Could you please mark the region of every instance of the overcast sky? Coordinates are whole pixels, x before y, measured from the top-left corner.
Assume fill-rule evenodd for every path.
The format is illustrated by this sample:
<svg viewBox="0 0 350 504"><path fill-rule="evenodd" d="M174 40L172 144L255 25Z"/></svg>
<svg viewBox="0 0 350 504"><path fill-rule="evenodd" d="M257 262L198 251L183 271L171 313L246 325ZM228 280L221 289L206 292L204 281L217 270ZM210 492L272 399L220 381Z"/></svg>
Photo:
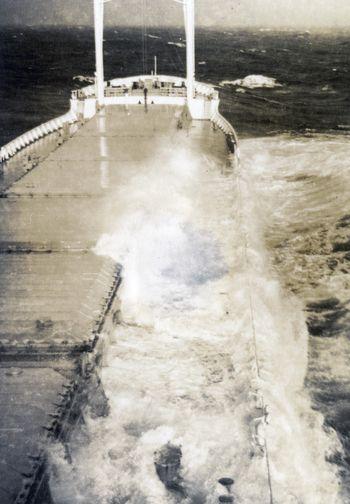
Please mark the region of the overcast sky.
<svg viewBox="0 0 350 504"><path fill-rule="evenodd" d="M204 26L217 26L228 27L239 26L320 28L325 27L350 27L350 0L196 0L197 24ZM0 0L0 24L78 24L84 25L92 23L92 0ZM141 4L146 4L148 12L146 16L148 24L182 24L181 7L172 0L111 0L106 6L106 23L115 25L122 24L136 25L141 23Z"/></svg>

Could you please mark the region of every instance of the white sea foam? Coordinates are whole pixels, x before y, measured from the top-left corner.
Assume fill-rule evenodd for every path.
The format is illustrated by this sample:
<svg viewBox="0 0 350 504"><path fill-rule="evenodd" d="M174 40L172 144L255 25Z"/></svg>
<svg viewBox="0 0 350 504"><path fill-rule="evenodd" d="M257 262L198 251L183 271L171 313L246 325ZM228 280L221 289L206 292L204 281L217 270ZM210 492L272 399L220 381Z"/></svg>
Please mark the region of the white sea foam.
<svg viewBox="0 0 350 504"><path fill-rule="evenodd" d="M216 480L224 475L235 478L234 492L237 502L266 504L270 502L267 461L253 442L252 433L260 433L259 417L263 411L256 409L255 392L262 392L270 412L269 424L265 430L274 503L328 504L337 502L337 480L324 456L334 441L322 430L322 417L313 411L303 386L307 363L307 336L304 317L299 303L284 292L272 271L262 232L272 212L269 201L261 203L256 196L255 177L265 166L264 152L257 153L255 141L243 142L244 153L242 167L228 174L213 156L190 156L187 151L176 146L171 150L159 147L152 164L145 162L138 173L122 183L115 195L113 233L101 237L95 251L113 258L124 265L124 280L121 292L123 323L111 337L101 380L111 405L111 415L105 419L86 419L90 441L75 448L73 469L56 452L57 476L53 480L53 490L56 503L173 503L177 501L161 484L154 471L153 452L169 441L183 447L183 476L188 494L187 503L215 504L220 491Z"/></svg>
<svg viewBox="0 0 350 504"><path fill-rule="evenodd" d="M94 77L89 76L77 75L78 76L74 76L73 79L74 80L81 82L85 82L94 83L95 81Z"/></svg>
<svg viewBox="0 0 350 504"><path fill-rule="evenodd" d="M283 86L274 78L268 77L261 75L250 75L242 79L237 79L232 81L228 80L224 80L220 82L220 86L230 85L243 87L252 89L259 88L273 88Z"/></svg>
<svg viewBox="0 0 350 504"><path fill-rule="evenodd" d="M170 42L172 41L168 42L168 45L172 45L180 48L185 48L186 46L186 44L182 42Z"/></svg>

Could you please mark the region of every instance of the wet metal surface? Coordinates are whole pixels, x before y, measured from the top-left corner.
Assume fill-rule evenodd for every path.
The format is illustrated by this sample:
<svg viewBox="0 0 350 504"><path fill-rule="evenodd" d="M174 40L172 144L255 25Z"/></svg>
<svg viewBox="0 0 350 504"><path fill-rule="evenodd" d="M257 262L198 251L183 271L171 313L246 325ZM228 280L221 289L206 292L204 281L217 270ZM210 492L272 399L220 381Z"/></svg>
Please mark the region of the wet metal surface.
<svg viewBox="0 0 350 504"><path fill-rule="evenodd" d="M110 295L115 273L115 263L94 253L92 249L99 237L113 228L110 215L119 210L115 196L116 188L137 173L139 164L153 156L160 144L164 147L177 141L184 143L197 154L205 140L207 147L212 148L212 155L221 157L225 142L224 135L212 130L210 123L190 123L180 132L177 126L182 108L153 106L148 109L136 107L108 107L79 129L72 137L55 135L42 140L24 151L4 166L1 182L0 217L0 398L1 409L0 430L0 503L5 504L13 502L24 482L30 483L33 462L38 453L66 386L76 371L74 359L69 357L71 351L91 343L101 325L101 314Z"/></svg>

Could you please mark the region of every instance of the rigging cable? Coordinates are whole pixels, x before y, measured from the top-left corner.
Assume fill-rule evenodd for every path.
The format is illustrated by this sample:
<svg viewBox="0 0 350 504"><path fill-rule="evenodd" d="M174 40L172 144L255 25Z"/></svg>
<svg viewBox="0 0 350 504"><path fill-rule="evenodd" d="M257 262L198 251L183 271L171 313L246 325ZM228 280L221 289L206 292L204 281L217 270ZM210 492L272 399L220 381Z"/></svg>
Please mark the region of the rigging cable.
<svg viewBox="0 0 350 504"><path fill-rule="evenodd" d="M256 373L259 380L261 377L261 373L258 354L257 344L256 329L252 296L252 288L249 275L248 278L248 288L249 306L251 325L253 339L254 351L254 356ZM273 492L269 454L266 436L264 436L263 442L264 442L266 466L268 483L270 498L270 504L274 504ZM244 241L244 261L248 272L249 270L248 245L248 238L246 230L242 224L242 220L240 218L240 226L243 231ZM237 184L239 196L240 206L242 209L242 196L240 174L238 169L237 178ZM266 416L266 405L263 396L261 396L262 402L262 409Z"/></svg>
<svg viewBox="0 0 350 504"><path fill-rule="evenodd" d="M186 65L184 63L177 45L176 45L179 41L179 37L174 36L174 35L171 31L169 26L165 25L166 26L162 27L165 33L166 38L169 39L164 43L168 46L166 51L168 60L172 67L174 67L176 74L180 75L185 72ZM160 19L166 19L169 17L169 13L164 10L166 9L162 8L160 10Z"/></svg>
<svg viewBox="0 0 350 504"><path fill-rule="evenodd" d="M146 14L147 4L147 0L141 0L141 5L142 27L142 66L143 74L146 75L148 71L148 66L147 64L148 56L147 35L148 37L147 23Z"/></svg>
<svg viewBox="0 0 350 504"><path fill-rule="evenodd" d="M182 70L185 74L186 73L185 68L186 70L186 64L185 64L183 59L181 55L178 47L175 42L175 45L172 47L174 47L176 56L180 64L179 68L181 73ZM181 39L183 41L184 39L180 37L180 41ZM187 41L186 39L186 43L187 45Z"/></svg>

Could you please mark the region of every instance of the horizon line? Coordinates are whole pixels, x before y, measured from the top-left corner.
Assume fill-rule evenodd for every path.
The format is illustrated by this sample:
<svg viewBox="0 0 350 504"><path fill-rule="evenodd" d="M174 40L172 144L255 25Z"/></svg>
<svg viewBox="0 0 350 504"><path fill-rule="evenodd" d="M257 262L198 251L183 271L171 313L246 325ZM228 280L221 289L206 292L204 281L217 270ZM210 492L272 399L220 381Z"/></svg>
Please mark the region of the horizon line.
<svg viewBox="0 0 350 504"><path fill-rule="evenodd" d="M279 26L257 25L235 25L231 26L209 25L198 24L195 28L227 32L227 30L261 30L262 32L287 31L293 32L297 31L301 31L305 33L309 32L324 31L350 31L350 25L339 26L289 26L283 25ZM33 24L29 23L0 23L0 26L4 28L39 28L43 29L48 28L77 28L94 29L93 25L89 24L50 23L46 24L38 23ZM138 29L143 26L140 24L119 24L113 25L109 24L104 26L104 29L113 29L117 28L122 29L131 28ZM150 29L165 29L169 28L184 29L183 24L176 24L158 25L149 26Z"/></svg>

